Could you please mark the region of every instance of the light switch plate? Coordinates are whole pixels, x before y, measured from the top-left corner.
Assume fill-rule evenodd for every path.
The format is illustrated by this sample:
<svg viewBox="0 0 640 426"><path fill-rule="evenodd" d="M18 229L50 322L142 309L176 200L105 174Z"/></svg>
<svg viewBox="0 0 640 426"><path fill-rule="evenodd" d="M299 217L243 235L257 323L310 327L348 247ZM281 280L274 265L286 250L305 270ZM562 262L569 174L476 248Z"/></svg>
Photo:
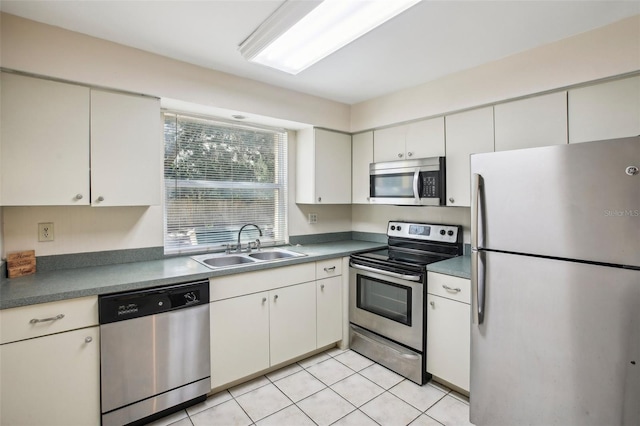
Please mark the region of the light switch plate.
<svg viewBox="0 0 640 426"><path fill-rule="evenodd" d="M54 241L54 225L51 221L46 223L38 223L38 241L41 242Z"/></svg>

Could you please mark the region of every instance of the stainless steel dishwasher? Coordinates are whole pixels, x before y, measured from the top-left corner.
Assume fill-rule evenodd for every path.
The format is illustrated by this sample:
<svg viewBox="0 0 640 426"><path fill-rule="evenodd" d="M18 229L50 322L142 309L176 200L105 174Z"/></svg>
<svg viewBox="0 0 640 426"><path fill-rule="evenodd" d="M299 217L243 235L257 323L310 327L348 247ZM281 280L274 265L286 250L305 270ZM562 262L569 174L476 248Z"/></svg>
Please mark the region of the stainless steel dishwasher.
<svg viewBox="0 0 640 426"><path fill-rule="evenodd" d="M103 426L118 426L132 424L143 424L206 399L206 394L211 390L210 377L210 344L209 285L207 280L156 288L99 296L99 307L101 342L101 409Z"/></svg>

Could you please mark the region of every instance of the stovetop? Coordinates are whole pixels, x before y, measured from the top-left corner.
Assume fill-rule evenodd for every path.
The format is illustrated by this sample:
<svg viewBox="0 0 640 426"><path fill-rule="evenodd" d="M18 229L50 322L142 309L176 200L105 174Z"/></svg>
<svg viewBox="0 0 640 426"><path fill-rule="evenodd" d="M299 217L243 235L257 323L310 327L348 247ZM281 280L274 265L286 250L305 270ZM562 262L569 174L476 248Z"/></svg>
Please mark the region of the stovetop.
<svg viewBox="0 0 640 426"><path fill-rule="evenodd" d="M365 266L396 272L424 273L428 264L452 258L463 254L462 231L461 226L451 225L432 225L421 223L413 223L397 221L391 221L388 225L388 249L361 253L351 255L352 262Z"/></svg>

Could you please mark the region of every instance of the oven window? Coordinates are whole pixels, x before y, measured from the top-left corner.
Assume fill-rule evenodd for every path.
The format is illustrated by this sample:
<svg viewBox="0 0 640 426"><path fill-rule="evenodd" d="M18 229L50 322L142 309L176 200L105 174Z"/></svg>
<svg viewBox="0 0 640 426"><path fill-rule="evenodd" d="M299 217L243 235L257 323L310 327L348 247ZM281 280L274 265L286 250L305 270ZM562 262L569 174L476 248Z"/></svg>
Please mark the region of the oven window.
<svg viewBox="0 0 640 426"><path fill-rule="evenodd" d="M411 327L411 303L412 291L411 287L407 287L361 275L357 275L357 307L375 314Z"/></svg>
<svg viewBox="0 0 640 426"><path fill-rule="evenodd" d="M401 173L397 174L370 175L370 197L405 198L414 198L413 183L414 173Z"/></svg>

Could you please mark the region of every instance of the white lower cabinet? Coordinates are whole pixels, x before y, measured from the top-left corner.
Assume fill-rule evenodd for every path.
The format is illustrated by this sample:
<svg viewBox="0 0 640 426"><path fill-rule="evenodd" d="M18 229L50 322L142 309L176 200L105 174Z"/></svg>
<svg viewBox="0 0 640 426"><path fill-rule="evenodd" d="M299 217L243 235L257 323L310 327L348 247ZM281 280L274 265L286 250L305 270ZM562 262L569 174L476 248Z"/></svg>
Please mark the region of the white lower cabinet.
<svg viewBox="0 0 640 426"><path fill-rule="evenodd" d="M469 296L470 284L469 280L461 278L429 272L427 280L428 285L427 304L427 372L465 391L469 391L470 373L470 323L471 313Z"/></svg>
<svg viewBox="0 0 640 426"><path fill-rule="evenodd" d="M269 367L269 305L268 292L263 292L212 302L210 313L211 322L210 326L211 334L211 379L213 388L233 381Z"/></svg>
<svg viewBox="0 0 640 426"><path fill-rule="evenodd" d="M270 303L270 313L269 317L270 331L270 351L271 365L276 365L316 349L316 300L315 281L293 286L269 291Z"/></svg>
<svg viewBox="0 0 640 426"><path fill-rule="evenodd" d="M233 275L211 279L211 373L212 388L218 388L301 356L320 348L342 340L343 321L341 259L324 261Z"/></svg>
<svg viewBox="0 0 640 426"><path fill-rule="evenodd" d="M99 326L86 328L0 345L0 425L74 425L83 426L100 424L100 357Z"/></svg>
<svg viewBox="0 0 640 426"><path fill-rule="evenodd" d="M343 322L342 309L342 276L336 276L331 278L321 279L316 282L317 320L317 347L322 347L338 341L342 339Z"/></svg>

